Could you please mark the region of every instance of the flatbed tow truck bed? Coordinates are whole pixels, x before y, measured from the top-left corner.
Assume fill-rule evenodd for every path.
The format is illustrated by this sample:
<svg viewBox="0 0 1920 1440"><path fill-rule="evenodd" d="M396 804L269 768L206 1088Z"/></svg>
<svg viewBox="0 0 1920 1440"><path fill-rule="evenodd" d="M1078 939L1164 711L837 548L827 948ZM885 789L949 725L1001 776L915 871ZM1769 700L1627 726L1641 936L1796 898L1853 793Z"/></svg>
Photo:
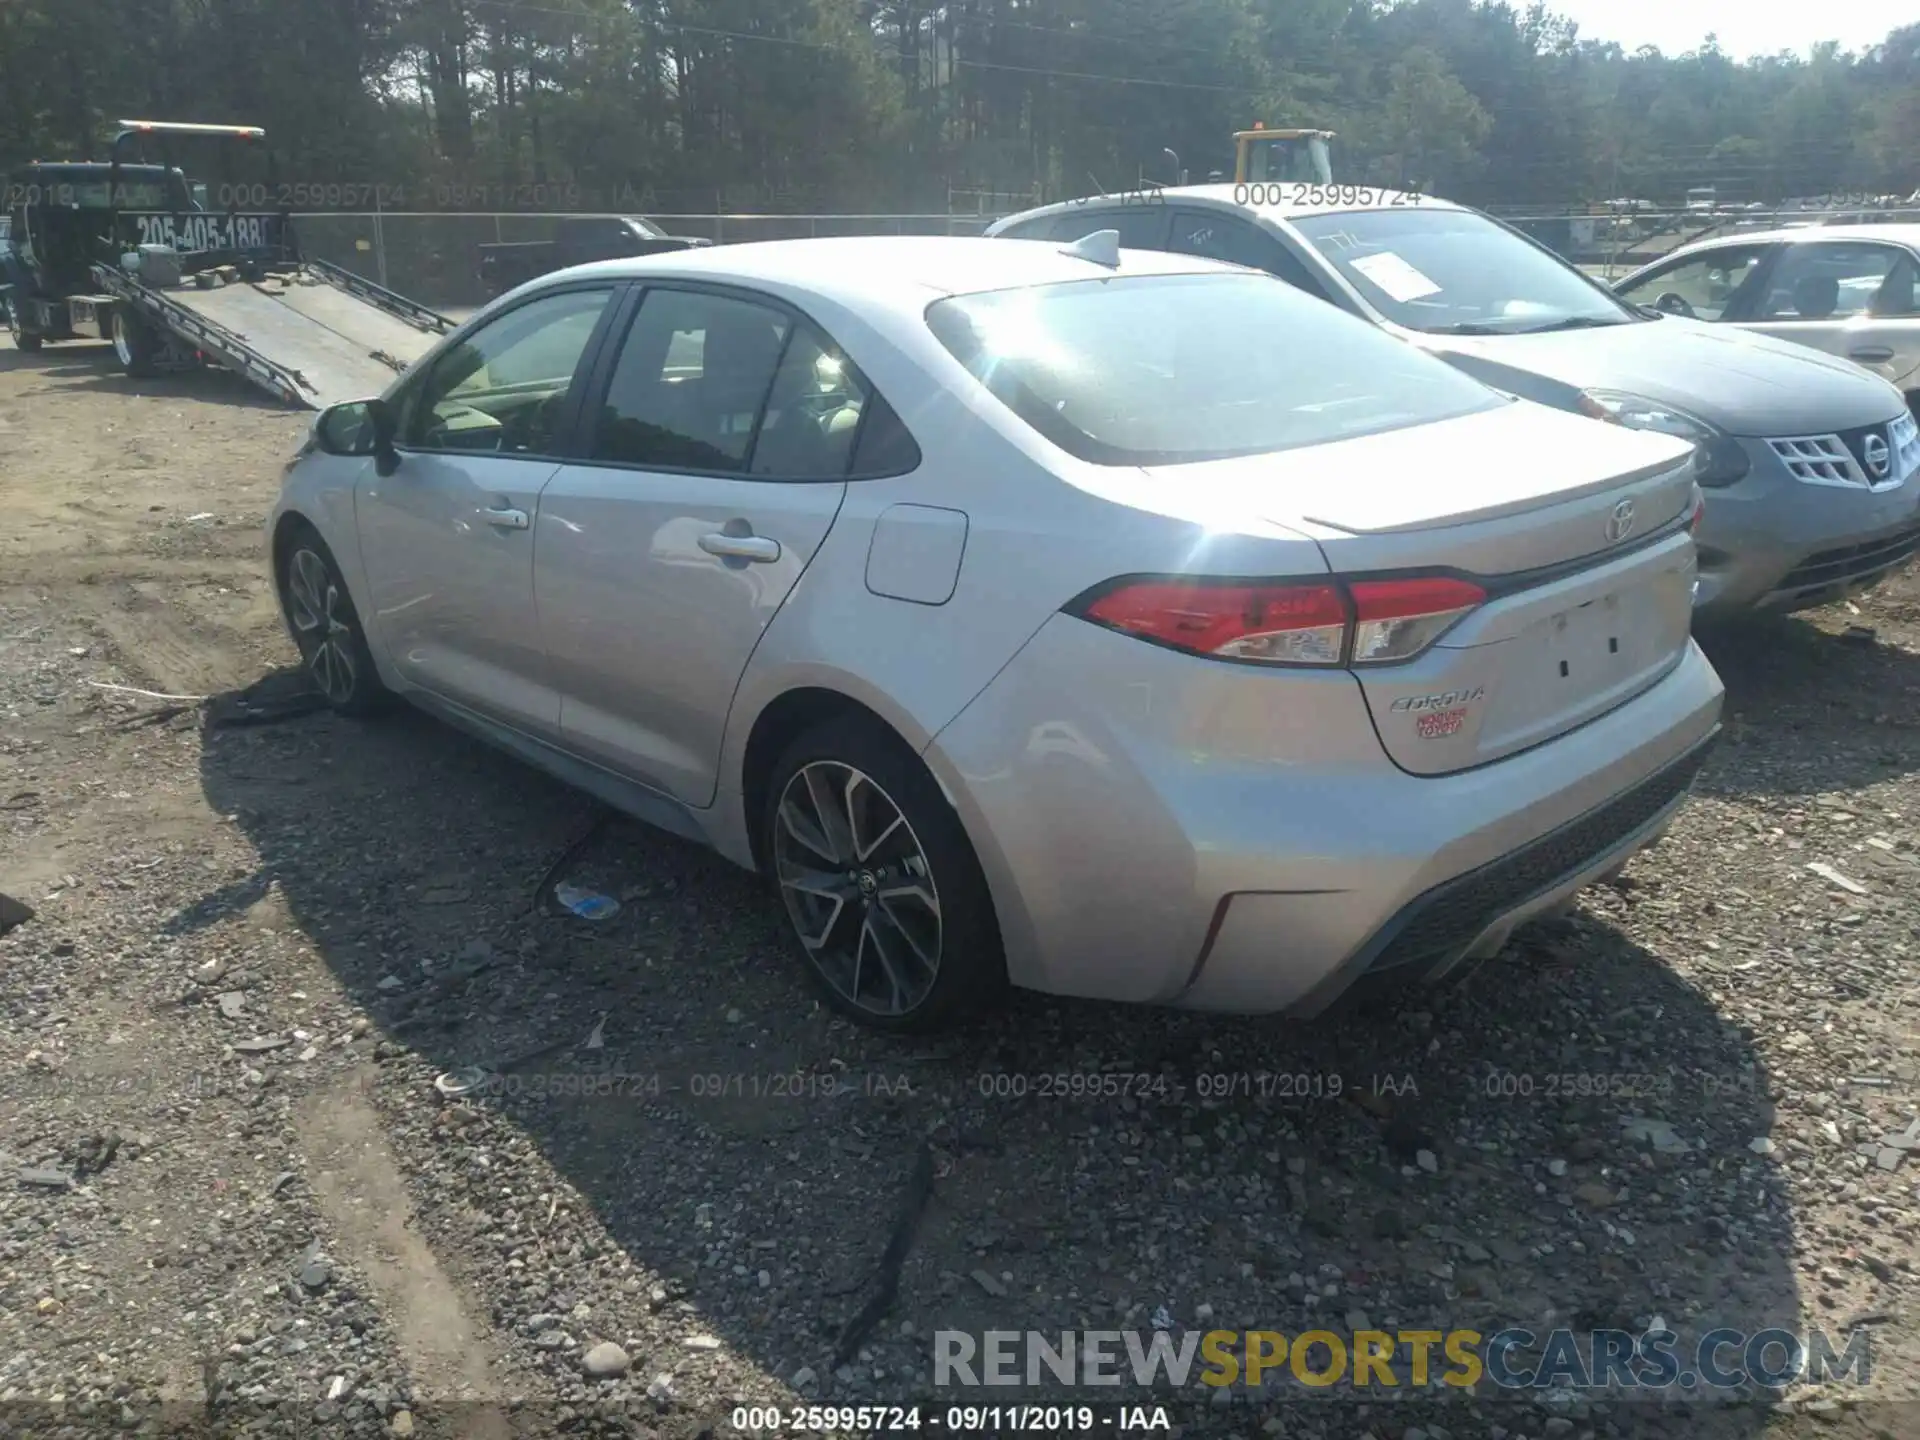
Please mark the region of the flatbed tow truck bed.
<svg viewBox="0 0 1920 1440"><path fill-rule="evenodd" d="M274 269L251 282L230 271L185 276L178 284L158 286L105 266L94 266L94 279L102 290L141 313L149 322L285 400L317 409L382 393L397 374L456 326L454 321L326 262L312 260Z"/></svg>

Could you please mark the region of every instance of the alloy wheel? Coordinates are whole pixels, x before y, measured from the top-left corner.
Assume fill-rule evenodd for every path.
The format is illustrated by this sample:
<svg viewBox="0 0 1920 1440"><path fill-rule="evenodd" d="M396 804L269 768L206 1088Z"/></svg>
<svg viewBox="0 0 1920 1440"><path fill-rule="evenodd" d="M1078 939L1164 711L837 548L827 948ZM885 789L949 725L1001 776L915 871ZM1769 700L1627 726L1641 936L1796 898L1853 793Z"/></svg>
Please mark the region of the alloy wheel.
<svg viewBox="0 0 1920 1440"><path fill-rule="evenodd" d="M287 587L289 616L315 683L329 702L339 706L352 698L358 679L352 648L353 633L347 618L351 613L344 595L335 581L327 561L310 549L296 549L289 564Z"/></svg>
<svg viewBox="0 0 1920 1440"><path fill-rule="evenodd" d="M812 963L837 994L857 1008L882 1017L907 1015L925 1000L939 975L943 937L940 900L926 853L900 807L871 776L843 762L820 759L794 772L781 795L774 826L774 873L791 922Z"/></svg>
<svg viewBox="0 0 1920 1440"><path fill-rule="evenodd" d="M116 311L112 324L112 340L115 353L122 366L130 368L135 360L128 322L125 315Z"/></svg>

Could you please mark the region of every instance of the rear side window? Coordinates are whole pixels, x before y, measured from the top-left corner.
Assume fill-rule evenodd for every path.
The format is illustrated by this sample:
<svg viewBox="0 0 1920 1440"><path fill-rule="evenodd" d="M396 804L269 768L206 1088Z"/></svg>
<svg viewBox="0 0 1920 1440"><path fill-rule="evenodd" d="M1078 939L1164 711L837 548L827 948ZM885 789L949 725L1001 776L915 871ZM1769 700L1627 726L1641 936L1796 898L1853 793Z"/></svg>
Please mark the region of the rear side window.
<svg viewBox="0 0 1920 1440"><path fill-rule="evenodd" d="M1010 226L1001 232L996 238L1031 240L1044 240L1049 238L1057 217L1050 215L1045 215Z"/></svg>
<svg viewBox="0 0 1920 1440"><path fill-rule="evenodd" d="M1209 258L1258 269L1268 269L1278 242L1256 229L1252 224L1229 216L1199 212L1176 212L1173 221L1171 249L1176 252Z"/></svg>
<svg viewBox="0 0 1920 1440"><path fill-rule="evenodd" d="M1812 242L1790 247L1767 280L1767 291L1758 318L1770 320L1821 320L1848 319L1865 314L1888 317L1914 315L1913 262L1905 251L1888 245L1873 243Z"/></svg>
<svg viewBox="0 0 1920 1440"><path fill-rule="evenodd" d="M1071 243L1097 231L1110 230L1118 231L1120 247L1145 250L1166 250L1169 216L1165 205L1143 204L1113 208L1074 208L1059 215L1050 238Z"/></svg>
<svg viewBox="0 0 1920 1440"><path fill-rule="evenodd" d="M996 238L1055 241L1071 244L1095 232L1112 229L1118 232L1120 245L1124 248L1151 250L1167 249L1168 213L1166 206L1143 204L1113 208L1079 206L1023 222L1000 233Z"/></svg>
<svg viewBox="0 0 1920 1440"><path fill-rule="evenodd" d="M1193 211L1176 211L1173 217L1171 248L1175 252L1215 259L1266 271L1320 299L1329 299L1326 290L1311 272L1283 243L1250 222L1222 214Z"/></svg>
<svg viewBox="0 0 1920 1440"><path fill-rule="evenodd" d="M876 393L870 399L853 460L852 474L859 477L879 477L905 474L917 468L921 460L921 452L908 429L884 398Z"/></svg>
<svg viewBox="0 0 1920 1440"><path fill-rule="evenodd" d="M777 372L751 456L750 473L756 477L801 480L838 479L847 475L871 391L836 348L812 325L796 325Z"/></svg>
<svg viewBox="0 0 1920 1440"><path fill-rule="evenodd" d="M1061 450L1092 463L1120 466L1183 463L1279 451L1441 420L1496 407L1506 401L1458 370L1370 325L1264 275L1203 274L1093 280L948 298L929 307L926 320L943 345L1001 402Z"/></svg>

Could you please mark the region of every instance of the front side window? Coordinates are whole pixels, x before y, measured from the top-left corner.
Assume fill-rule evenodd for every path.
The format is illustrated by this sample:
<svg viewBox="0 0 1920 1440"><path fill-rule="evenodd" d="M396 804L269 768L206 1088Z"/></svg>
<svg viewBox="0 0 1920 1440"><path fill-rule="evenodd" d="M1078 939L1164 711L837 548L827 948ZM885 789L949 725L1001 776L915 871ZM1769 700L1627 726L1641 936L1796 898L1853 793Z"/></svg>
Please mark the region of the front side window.
<svg viewBox="0 0 1920 1440"><path fill-rule="evenodd" d="M474 450L534 456L554 454L564 403L576 371L613 292L607 289L560 292L527 302L482 327L439 358L409 400L403 402L402 443L410 447L437 450Z"/></svg>
<svg viewBox="0 0 1920 1440"><path fill-rule="evenodd" d="M1914 315L1914 261L1905 251L1884 244L1819 242L1792 246L1767 280L1766 291L1756 318L1766 320L1842 320L1868 314L1888 317Z"/></svg>
<svg viewBox="0 0 1920 1440"><path fill-rule="evenodd" d="M1617 293L1628 302L1700 320L1719 321L1738 292L1773 248L1767 245L1724 248L1685 259L1620 289Z"/></svg>
<svg viewBox="0 0 1920 1440"><path fill-rule="evenodd" d="M1616 325L1644 319L1575 268L1498 223L1476 212L1432 207L1410 207L1299 216L1290 223L1368 304L1393 324L1432 334L1511 334Z"/></svg>
<svg viewBox="0 0 1920 1440"><path fill-rule="evenodd" d="M1367 323L1264 275L1216 274L1119 277L952 297L929 307L927 322L945 347L1020 419L1069 455L1105 465L1174 464L1280 451L1456 417L1507 402L1451 366Z"/></svg>

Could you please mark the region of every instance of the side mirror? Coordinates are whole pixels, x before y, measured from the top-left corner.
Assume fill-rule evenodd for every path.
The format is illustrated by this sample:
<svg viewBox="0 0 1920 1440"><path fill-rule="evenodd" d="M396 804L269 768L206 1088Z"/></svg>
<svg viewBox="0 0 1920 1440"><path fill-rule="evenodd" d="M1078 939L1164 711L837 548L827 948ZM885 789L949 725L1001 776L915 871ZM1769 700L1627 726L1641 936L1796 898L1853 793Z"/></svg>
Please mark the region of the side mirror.
<svg viewBox="0 0 1920 1440"><path fill-rule="evenodd" d="M400 461L394 446L396 422L392 409L381 399L340 403L327 409L317 419L314 432L317 446L323 453L352 457L374 457L381 475L391 474Z"/></svg>

